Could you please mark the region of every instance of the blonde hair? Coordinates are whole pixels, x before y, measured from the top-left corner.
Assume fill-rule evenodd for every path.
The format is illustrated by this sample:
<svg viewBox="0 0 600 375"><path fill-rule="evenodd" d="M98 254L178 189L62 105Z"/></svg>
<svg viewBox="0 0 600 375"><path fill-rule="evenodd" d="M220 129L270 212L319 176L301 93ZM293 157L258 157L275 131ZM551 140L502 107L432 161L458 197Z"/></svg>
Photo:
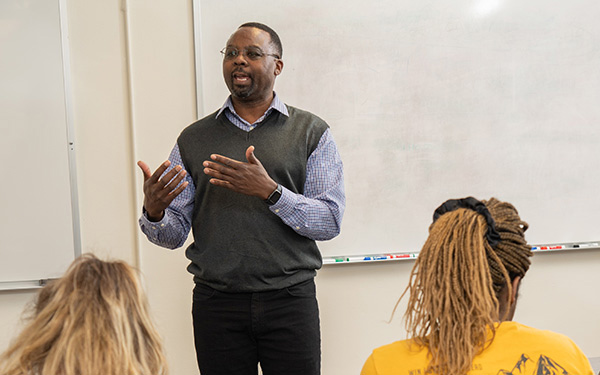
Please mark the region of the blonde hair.
<svg viewBox="0 0 600 375"><path fill-rule="evenodd" d="M52 281L39 292L33 307L31 320L5 353L0 358L0 375L96 375L166 375L168 372L160 337L149 315L146 298L136 272L123 261L102 261L89 253L76 259L62 278Z"/></svg>
<svg viewBox="0 0 600 375"><path fill-rule="evenodd" d="M471 369L473 358L489 344L495 335L495 323L505 318L500 312L503 305L510 304L510 298L507 302L499 299L500 293L511 294L511 282L516 276L523 277L530 266L531 249L523 235L529 225L520 219L517 211L511 204L492 198L483 202L495 222L495 228L501 237L499 242L493 249L486 238L488 223L483 215L470 209L461 208L442 214L430 227L430 233L411 272L409 284L403 294L410 292L405 319L408 335L417 345L427 347L430 354L429 372L441 375L464 375Z"/></svg>

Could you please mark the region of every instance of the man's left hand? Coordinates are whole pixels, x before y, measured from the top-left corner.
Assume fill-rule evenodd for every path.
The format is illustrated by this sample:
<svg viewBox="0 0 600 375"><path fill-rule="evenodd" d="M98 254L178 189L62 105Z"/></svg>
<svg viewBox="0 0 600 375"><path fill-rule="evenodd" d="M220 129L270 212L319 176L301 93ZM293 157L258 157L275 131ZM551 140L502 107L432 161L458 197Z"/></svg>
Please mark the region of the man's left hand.
<svg viewBox="0 0 600 375"><path fill-rule="evenodd" d="M276 188L278 183L272 180L263 166L254 154L254 146L250 146L246 151L246 156L247 162L238 161L221 155L215 154L211 155L212 161L205 161L203 164L205 174L211 176L210 183L214 185L221 186L242 194L259 197L265 201Z"/></svg>

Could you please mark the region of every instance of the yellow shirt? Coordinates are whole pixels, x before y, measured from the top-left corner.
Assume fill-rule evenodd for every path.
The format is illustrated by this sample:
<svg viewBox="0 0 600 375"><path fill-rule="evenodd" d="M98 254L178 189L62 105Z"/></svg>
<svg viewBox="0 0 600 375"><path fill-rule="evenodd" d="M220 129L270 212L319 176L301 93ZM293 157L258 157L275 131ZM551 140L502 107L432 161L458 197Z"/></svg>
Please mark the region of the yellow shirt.
<svg viewBox="0 0 600 375"><path fill-rule="evenodd" d="M526 375L545 374L552 375L556 374L565 375L594 375L588 359L572 340L565 336L554 332L535 329L515 322L504 322L496 328L496 335L491 345L474 358L473 365L469 375ZM375 349L366 362L360 375L425 375L428 362L428 349L409 344L409 340L403 340Z"/></svg>

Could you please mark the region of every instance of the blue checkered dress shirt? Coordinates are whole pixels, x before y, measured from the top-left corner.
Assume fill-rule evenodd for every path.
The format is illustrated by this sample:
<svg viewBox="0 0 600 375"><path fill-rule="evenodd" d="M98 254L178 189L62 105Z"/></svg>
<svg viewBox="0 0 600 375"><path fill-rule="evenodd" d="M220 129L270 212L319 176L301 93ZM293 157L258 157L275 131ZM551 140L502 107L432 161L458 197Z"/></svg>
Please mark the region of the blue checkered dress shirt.
<svg viewBox="0 0 600 375"><path fill-rule="evenodd" d="M329 128L323 134L316 149L310 156L307 162L306 178L303 195L294 193L283 186L282 195L276 204L270 206L270 210L298 233L313 240L328 240L339 234L341 222L345 207L345 199L342 162ZM173 249L183 246L190 231L194 201L195 185L188 172L184 181L188 181L188 186L179 196L174 199L166 210L163 219L158 222L151 222L144 213L139 220L140 228L150 241L160 246ZM251 131L275 109L284 115L289 116L287 108L275 93L272 103L263 116L251 124L238 116L229 97L216 116L225 115L234 125L246 131ZM177 143L169 156L171 164L169 169L183 164Z"/></svg>

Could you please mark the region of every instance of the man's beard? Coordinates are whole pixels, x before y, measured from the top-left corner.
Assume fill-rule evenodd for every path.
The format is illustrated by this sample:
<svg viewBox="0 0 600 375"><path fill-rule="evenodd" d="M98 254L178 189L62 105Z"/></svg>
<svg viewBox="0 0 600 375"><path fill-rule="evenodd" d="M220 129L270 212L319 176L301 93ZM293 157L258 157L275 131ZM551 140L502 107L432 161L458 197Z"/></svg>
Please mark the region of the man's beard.
<svg viewBox="0 0 600 375"><path fill-rule="evenodd" d="M232 87L232 94L237 98L243 99L247 98L253 93L254 89L254 85L250 84L249 86L240 87L236 87L234 84Z"/></svg>

